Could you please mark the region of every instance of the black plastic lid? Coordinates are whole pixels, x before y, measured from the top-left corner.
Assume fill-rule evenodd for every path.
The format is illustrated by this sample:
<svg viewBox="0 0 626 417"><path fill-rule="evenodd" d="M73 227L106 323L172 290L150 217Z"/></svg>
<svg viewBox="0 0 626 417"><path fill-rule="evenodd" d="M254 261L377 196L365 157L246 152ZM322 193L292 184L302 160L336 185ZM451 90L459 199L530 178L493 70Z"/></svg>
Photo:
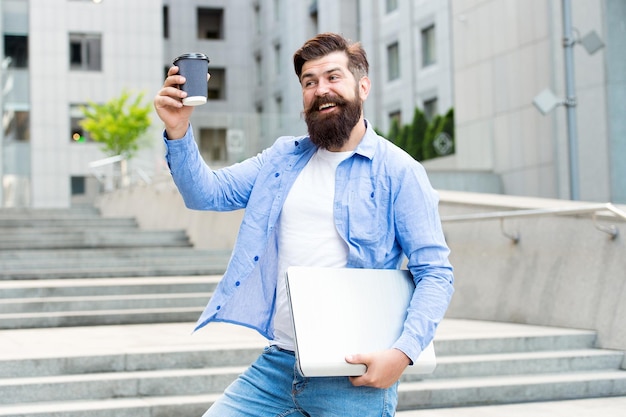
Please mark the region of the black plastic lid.
<svg viewBox="0 0 626 417"><path fill-rule="evenodd" d="M209 59L205 54L201 53L185 53L176 58L173 62L174 66L178 60L185 59L194 59L205 60L209 63Z"/></svg>

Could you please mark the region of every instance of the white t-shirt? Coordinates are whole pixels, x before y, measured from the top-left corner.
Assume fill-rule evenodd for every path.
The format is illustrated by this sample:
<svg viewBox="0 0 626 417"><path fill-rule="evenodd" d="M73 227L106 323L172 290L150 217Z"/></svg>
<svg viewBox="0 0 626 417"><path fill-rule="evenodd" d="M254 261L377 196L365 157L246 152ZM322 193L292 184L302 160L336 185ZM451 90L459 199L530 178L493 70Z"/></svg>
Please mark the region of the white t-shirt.
<svg viewBox="0 0 626 417"><path fill-rule="evenodd" d="M340 162L352 155L353 151L343 152L331 152L320 147L303 169L294 183L285 201L278 223L278 234L279 271L274 320L274 339L271 343L287 350L295 350L294 336L285 284L285 273L288 266L345 267L347 263L348 247L336 230L333 214L336 169Z"/></svg>

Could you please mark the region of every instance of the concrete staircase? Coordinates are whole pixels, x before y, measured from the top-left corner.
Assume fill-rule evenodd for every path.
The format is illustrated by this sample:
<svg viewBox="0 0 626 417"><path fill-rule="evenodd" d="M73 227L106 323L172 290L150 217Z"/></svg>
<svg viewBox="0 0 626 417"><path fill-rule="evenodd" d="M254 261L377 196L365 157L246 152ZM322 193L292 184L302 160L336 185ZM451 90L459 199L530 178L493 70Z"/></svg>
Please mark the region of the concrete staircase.
<svg viewBox="0 0 626 417"><path fill-rule="evenodd" d="M226 251L216 252L194 249L185 232L181 230L148 231L140 229L133 218L102 218L94 208L84 207L65 210L29 210L7 209L0 210L0 280L115 277L194 275L218 274L224 271L230 254Z"/></svg>
<svg viewBox="0 0 626 417"><path fill-rule="evenodd" d="M112 278L27 280L0 281L0 329L15 329L52 327L184 322L196 321L202 311L219 279L219 276L175 276L165 277Z"/></svg>
<svg viewBox="0 0 626 417"><path fill-rule="evenodd" d="M220 275L200 274L203 262L224 269L228 255L196 251L175 231L157 245L154 233L146 239L131 219L123 226L102 226L110 219L101 219L93 210L69 213L0 213L1 244L11 245L12 239L3 235L7 229L15 239L12 248L0 252L0 417L123 417L200 416L231 381L261 353L265 341L250 329L215 323L192 336L193 324L211 295ZM624 353L595 349L595 332L477 321L445 319L435 338L439 364L434 374L422 379L406 376L400 387L398 416L409 416L410 410L616 396L626 396L626 372L620 369ZM162 263L158 262L170 251L177 254ZM184 269L197 256L197 267ZM90 233L108 237L96 239ZM39 250L24 244L28 240ZM132 234L136 244L129 244ZM75 226L80 217L82 226Z"/></svg>
<svg viewBox="0 0 626 417"><path fill-rule="evenodd" d="M221 324L190 337L191 323L171 324L82 327L36 330L0 330L0 339L15 347L23 346L19 353L10 354L0 347L0 416L25 417L53 417L200 416L230 382L261 352L263 342L248 330ZM449 319L443 322L436 340L439 364L434 374L420 380L416 377L406 378L400 386L399 416L403 415L402 410L569 399L626 395L626 372L618 370L623 353L594 349L594 332L522 326ZM36 340L49 346L44 349L28 345Z"/></svg>
<svg viewBox="0 0 626 417"><path fill-rule="evenodd" d="M194 249L183 231L141 231L133 218L104 218L92 207L81 207L67 210L56 209L42 210L0 210L0 329L151 323L184 322L195 320L203 309L218 279L207 275L220 273L224 271L230 255L230 251L211 251Z"/></svg>

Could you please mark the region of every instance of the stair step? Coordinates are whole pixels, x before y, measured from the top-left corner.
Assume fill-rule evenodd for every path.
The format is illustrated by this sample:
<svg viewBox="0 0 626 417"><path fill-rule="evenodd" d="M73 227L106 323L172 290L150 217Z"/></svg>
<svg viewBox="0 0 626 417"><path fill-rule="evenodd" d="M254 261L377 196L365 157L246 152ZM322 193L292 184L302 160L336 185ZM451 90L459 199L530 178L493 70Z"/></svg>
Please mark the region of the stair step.
<svg viewBox="0 0 626 417"><path fill-rule="evenodd" d="M0 360L0 378L41 377L95 373L145 371L160 369L193 369L205 367L238 367L247 366L255 360L262 351L261 344L240 344L221 348L217 348L205 344L198 346L192 344L188 346L167 348L163 346L145 350L111 353L72 355L62 357L52 356L29 358ZM194 327L189 325L190 331Z"/></svg>
<svg viewBox="0 0 626 417"><path fill-rule="evenodd" d="M124 262L165 263L179 260L183 262L190 260L222 261L229 259L229 255L223 254L213 254L183 247L176 253L169 253L164 251L160 254L129 253L124 255L103 253L100 257L85 257L85 258L65 256L66 254L62 253L56 258L40 259L36 253L32 253L30 259L22 259L2 260L2 270L9 271L13 269L24 269L29 267L47 267L56 268L66 265L97 265L111 261ZM68 250L67 256L72 251Z"/></svg>
<svg viewBox="0 0 626 417"><path fill-rule="evenodd" d="M33 260L30 264L26 261L14 262L5 262L0 269L0 273L22 270L44 269L55 270L60 270L80 267L83 268L96 268L113 265L118 266L153 266L158 265L199 263L216 262L218 261L224 264L230 259L226 257L207 257L201 254L196 254L190 251L188 254L177 256L164 256L156 258L152 257L121 258L113 257L103 257L99 259L81 260L67 260L61 259L46 261L41 261Z"/></svg>
<svg viewBox="0 0 626 417"><path fill-rule="evenodd" d="M75 206L68 208L19 208L3 207L0 211L0 218L9 218L22 217L33 218L31 217L40 218L82 216L100 216L100 211L92 205L85 205L83 206Z"/></svg>
<svg viewBox="0 0 626 417"><path fill-rule="evenodd" d="M510 417L600 417L624 417L624 410L626 410L626 396L617 396L613 397L601 397L551 401L531 402L464 407L414 410L396 412L396 417L499 417L505 416Z"/></svg>
<svg viewBox="0 0 626 417"><path fill-rule="evenodd" d="M14 262L22 261L31 262L55 260L67 261L75 259L78 260L84 260L116 257L123 258L147 257L158 258L162 256L183 256L192 252L201 256L214 257L221 258L230 256L231 250L206 250L175 247L137 247L135 248L105 248L97 249L89 248L69 250L65 249L45 250L47 249L29 250L8 250L0 252L0 259L3 265L7 262L16 261Z"/></svg>
<svg viewBox="0 0 626 417"><path fill-rule="evenodd" d="M0 241L32 241L34 236L38 240L70 240L79 238L84 239L92 238L93 240L108 238L115 236L122 238L144 237L159 238L187 238L186 232L182 230L142 230L134 228L63 228L61 229L53 229L48 232L44 228L41 233L39 229L24 233L14 232L4 233L0 235Z"/></svg>
<svg viewBox="0 0 626 417"><path fill-rule="evenodd" d="M403 410L427 408L471 406L485 404L498 404L533 401L562 400L577 398L584 398L626 395L626 371L620 370L605 371L532 375L499 376L493 377L428 380L401 384L399 388L399 402L398 411Z"/></svg>
<svg viewBox="0 0 626 417"><path fill-rule="evenodd" d="M124 277L84 279L78 278L71 280L60 279L38 280L28 280L0 281L0 300L5 300L25 298L62 297L77 297L97 295L106 296L106 295L157 294L188 293L212 291L221 278L220 274L206 276L175 276L153 277Z"/></svg>
<svg viewBox="0 0 626 417"><path fill-rule="evenodd" d="M112 309L107 310L73 311L36 313L0 314L0 329L23 329L47 327L85 326L129 324L189 322L196 320L203 310L203 307L173 307L171 308Z"/></svg>
<svg viewBox="0 0 626 417"><path fill-rule="evenodd" d="M561 400L626 395L626 372L621 371L531 376L475 378L404 383L400 385L398 411L446 407L464 407L485 404L499 404L534 401ZM220 394L182 394L178 396L164 393L160 395L145 395L144 392L162 391L162 387L152 384L158 380L157 375L169 374L175 378L184 374L196 376L194 383L187 387L190 391L207 390L205 376L209 374L203 371L193 372L181 372L138 373L134 376L144 377L145 384L141 385L121 383L113 392L102 392L97 382L77 379L72 383L67 379L63 382L68 389L64 390L65 398L60 401L49 401L14 404L0 406L0 417L15 416L32 417L45 415L59 417L88 417L92 416L107 417L130 415L185 415L189 412L201 415ZM44 380L23 385L31 397L47 398L48 394ZM115 399L102 398L88 400L70 399L84 391L93 391L100 396L108 396ZM228 383L225 378L222 382L210 382L212 389L221 390L220 384ZM231 368L233 379L240 368ZM137 391L139 395L120 398ZM167 412L161 407L168 406ZM114 379L120 376L110 375Z"/></svg>
<svg viewBox="0 0 626 417"><path fill-rule="evenodd" d="M499 354L523 352L534 352L560 350L589 349L594 347L596 337L595 332L576 330L570 332L566 331L550 334L532 334L524 336L508 335L484 337L474 339L470 338L441 339L436 341L436 352L438 356L451 356L485 354Z"/></svg>
<svg viewBox="0 0 626 417"><path fill-rule="evenodd" d="M0 216L0 228L12 229L19 228L59 227L87 227L97 225L101 227L131 227L136 228L138 225L134 218L122 218L84 217L73 216L52 218L34 218L6 217Z"/></svg>
<svg viewBox="0 0 626 417"><path fill-rule="evenodd" d="M164 396L84 401L40 403L0 406L0 417L158 417L181 416L201 416L219 396L218 394L203 394L205 395L181 396Z"/></svg>
<svg viewBox="0 0 626 417"><path fill-rule="evenodd" d="M165 246L191 246L186 234L182 232L147 232L131 231L113 234L84 231L86 232L66 233L48 236L42 235L35 238L29 236L0 238L0 249L23 249L27 250L38 249L50 249L57 248L72 249L110 247L125 247L142 246L146 247Z"/></svg>
<svg viewBox="0 0 626 417"><path fill-rule="evenodd" d="M3 394L0 398L0 404L13 404L17 398L22 403L38 402L90 400L101 400L109 398L125 398L168 395L195 395L209 393L220 393L247 367L212 367L214 368L157 370L149 371L96 373L88 374L22 378L16 378L0 380L0 390Z"/></svg>
<svg viewBox="0 0 626 417"><path fill-rule="evenodd" d="M0 227L0 235L4 238L10 237L13 238L32 238L32 237L62 234L75 234L89 232L87 233L95 232L103 234L126 233L139 232L143 231L135 225L117 225L109 226L105 224L101 225L96 223L94 226L88 227L80 227L73 225L65 227L62 227L54 225L45 227L27 228L21 227Z"/></svg>
<svg viewBox="0 0 626 417"><path fill-rule="evenodd" d="M119 267L115 266L105 267L101 267L96 270L89 268L80 267L61 270L34 269L26 271L20 271L4 272L0 274L0 280L28 280L39 279L43 280L50 279L77 278L110 278L120 276L148 277L155 276L188 275L212 275L223 274L226 268L226 259L224 262L204 263L195 264L183 263L178 264L150 266L132 265Z"/></svg>
<svg viewBox="0 0 626 417"><path fill-rule="evenodd" d="M4 314L39 313L74 311L110 310L131 309L162 308L198 306L204 306L212 295L210 292L200 293L156 294L110 295L98 295L94 296L68 297L27 298L17 299L0 299L0 321Z"/></svg>
<svg viewBox="0 0 626 417"><path fill-rule="evenodd" d="M438 356L436 369L432 375L403 375L403 381L409 382L430 379L441 379L507 375L542 374L564 372L575 372L605 370L614 370L619 368L624 357L622 352L617 351L594 349L583 349L579 350L567 350L532 352L521 352L502 354L481 354L457 356Z"/></svg>

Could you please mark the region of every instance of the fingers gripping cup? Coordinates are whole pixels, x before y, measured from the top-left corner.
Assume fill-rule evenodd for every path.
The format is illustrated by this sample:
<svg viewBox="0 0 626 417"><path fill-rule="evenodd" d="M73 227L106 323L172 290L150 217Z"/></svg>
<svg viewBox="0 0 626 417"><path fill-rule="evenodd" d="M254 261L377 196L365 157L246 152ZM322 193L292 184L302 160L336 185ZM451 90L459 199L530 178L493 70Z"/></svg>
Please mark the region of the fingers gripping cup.
<svg viewBox="0 0 626 417"><path fill-rule="evenodd" d="M201 53L187 53L176 58L172 63L179 67L179 74L185 77L186 82L179 87L188 94L182 101L185 106L195 106L205 104L207 100L207 79L209 58L205 55Z"/></svg>

